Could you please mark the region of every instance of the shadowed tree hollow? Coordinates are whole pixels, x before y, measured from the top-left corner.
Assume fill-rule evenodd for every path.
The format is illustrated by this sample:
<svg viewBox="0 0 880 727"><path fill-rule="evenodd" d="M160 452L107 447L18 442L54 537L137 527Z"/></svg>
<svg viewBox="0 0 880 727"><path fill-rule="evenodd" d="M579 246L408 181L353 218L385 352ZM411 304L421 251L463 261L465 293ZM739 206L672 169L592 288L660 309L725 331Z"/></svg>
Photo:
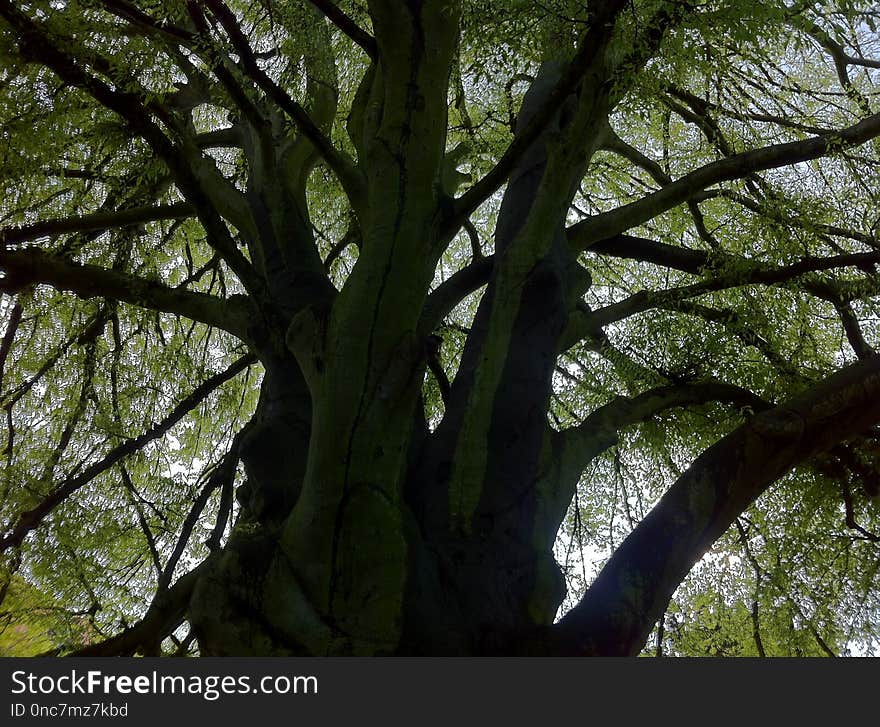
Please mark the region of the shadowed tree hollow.
<svg viewBox="0 0 880 727"><path fill-rule="evenodd" d="M870 2L518 0L0 0L0 531L3 649L102 655L450 655L871 654L879 641L880 359L877 355L880 240L879 14Z"/></svg>

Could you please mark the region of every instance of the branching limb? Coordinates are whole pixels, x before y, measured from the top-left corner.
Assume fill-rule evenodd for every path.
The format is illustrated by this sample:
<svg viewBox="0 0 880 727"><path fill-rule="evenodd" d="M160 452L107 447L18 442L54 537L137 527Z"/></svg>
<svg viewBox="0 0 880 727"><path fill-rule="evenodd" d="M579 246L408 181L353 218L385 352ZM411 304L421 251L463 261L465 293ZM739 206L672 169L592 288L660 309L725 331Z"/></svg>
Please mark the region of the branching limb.
<svg viewBox="0 0 880 727"><path fill-rule="evenodd" d="M161 561L155 537L150 526L140 502L138 500L138 495L130 476L128 470L123 463L120 463L119 469L123 484L130 497L130 501L134 508L136 513L139 525L146 541L157 577L161 577L162 571Z"/></svg>
<svg viewBox="0 0 880 727"><path fill-rule="evenodd" d="M681 301L669 305L665 309L694 316L706 321L720 325L728 332L739 339L744 345L754 347L779 371L787 376L795 378L802 378L802 374L797 369L787 358L780 354L772 344L755 330L755 326L743 319L741 315L734 310L725 308L719 309L687 301Z"/></svg>
<svg viewBox="0 0 880 727"><path fill-rule="evenodd" d="M858 523L855 516L855 507L853 502L852 493L849 486L849 482L844 477L841 481L841 492L845 508L845 523L847 527L858 532L867 540L871 542L880 542L880 535L867 530Z"/></svg>
<svg viewBox="0 0 880 727"><path fill-rule="evenodd" d="M616 551L578 605L552 629L562 650L568 653L622 655L638 653L677 586L704 553L763 491L795 466L876 425L880 418L880 356L875 356L841 370L790 401L759 414L702 453Z"/></svg>
<svg viewBox="0 0 880 727"><path fill-rule="evenodd" d="M867 115L871 114L871 107L867 98L853 84L849 74L849 65L857 65L870 68L880 68L880 62L869 59L860 59L847 54L843 46L831 37L826 31L816 24L804 18L802 14L790 16L790 22L797 28L802 30L820 45L831 56L841 86L850 98L856 103L863 114Z"/></svg>
<svg viewBox="0 0 880 727"><path fill-rule="evenodd" d="M218 251L246 288L262 302L264 298L264 284L248 261L238 248L224 222L185 155L174 145L152 118L140 95L112 87L98 77L91 75L77 59L55 45L41 25L32 20L9 0L0 0L0 15L17 31L19 47L24 58L49 68L64 82L85 92L102 105L120 116L133 132L145 140L168 167L175 182L189 202L193 204L197 215L208 235L208 242Z"/></svg>
<svg viewBox="0 0 880 727"><path fill-rule="evenodd" d="M236 468L239 459L241 441L247 428L243 428L234 438L229 450L208 477L207 481L194 502L183 524L176 544L165 566L161 571L156 591L160 592L168 588L177 565L191 537L193 531L212 494L218 489L224 489L234 480Z"/></svg>
<svg viewBox="0 0 880 727"><path fill-rule="evenodd" d="M835 301L834 305L842 324L843 328L851 347L859 359L866 359L875 354L874 350L867 342L858 320L852 307L849 302L839 302Z"/></svg>
<svg viewBox="0 0 880 727"><path fill-rule="evenodd" d="M659 190L636 201L582 221L568 228L568 237L577 251L587 249L595 242L609 238L637 226L686 201L714 184L744 177L751 173L793 164L818 158L837 151L859 145L880 135L880 114L875 114L856 124L833 133L801 141L778 144L733 155L701 167Z"/></svg>
<svg viewBox="0 0 880 727"><path fill-rule="evenodd" d="M657 387L631 398L618 397L589 415L580 425L559 432L565 447L591 452L583 461L581 469L598 453L592 443L615 440L619 429L642 422L668 409L712 402L727 402L756 411L762 411L773 406L749 390L719 381L708 381L680 385Z"/></svg>
<svg viewBox="0 0 880 727"><path fill-rule="evenodd" d="M473 212L480 205L505 182L523 155L539 137L569 96L577 90L590 68L602 60L601 56L612 34L617 16L629 4L624 0L609 0L600 4L590 19L590 26L580 42L576 53L543 105L516 136L495 165L487 174L454 201L449 225L457 229Z"/></svg>
<svg viewBox="0 0 880 727"><path fill-rule="evenodd" d="M625 427L644 422L656 415L673 408L717 402L727 403L755 411L763 411L772 405L746 389L719 381L711 380L689 384L655 387L633 397L618 397L590 414L580 425L557 432L548 428L549 446L545 448L541 489L546 493L545 516L540 530L551 546L561 522L577 493L577 485L586 467L603 452L617 444L620 431Z"/></svg>
<svg viewBox="0 0 880 727"><path fill-rule="evenodd" d="M809 294L837 305L851 301L880 289L880 282L873 280L857 283L820 279L807 274L847 267L864 268L880 261L880 252L844 254L826 257L804 257L792 264L777 267L769 266L739 257L681 248L641 238L622 236L599 243L598 248L604 254L647 261L705 277L700 283L658 291L639 291L620 301L591 312L575 311L562 337L561 350L565 350L583 338L594 337L597 331L607 325L654 308L672 308L685 301L710 292L754 284L773 285L792 284ZM616 249L619 240L620 254Z"/></svg>
<svg viewBox="0 0 880 727"><path fill-rule="evenodd" d="M880 241L873 236L859 231L834 225L795 218L787 215L778 210L772 209L758 203L746 196L731 190L718 190L719 196L732 200L753 212L785 224L796 226L808 231L813 231L821 235L845 238L862 243L875 250L880 250Z"/></svg>
<svg viewBox="0 0 880 727"><path fill-rule="evenodd" d="M105 305L92 317L84 328L69 336L65 340L43 363L33 375L0 398L0 402L5 409L9 410L19 401L40 381L71 348L74 344L87 345L103 333L104 328L111 317L110 307Z"/></svg>
<svg viewBox="0 0 880 727"><path fill-rule="evenodd" d="M664 186L671 184L673 180L656 161L652 160L640 151L623 141L609 126L605 141L604 148L617 154L626 159L636 166L647 172L659 185ZM718 243L706 227L704 218L696 200L690 198L687 203L696 230L700 238L712 248L719 247Z"/></svg>
<svg viewBox="0 0 880 727"><path fill-rule="evenodd" d="M441 283L429 296L424 308L419 326L419 330L428 334L434 330L461 300L487 283L494 264L494 254L476 259Z"/></svg>
<svg viewBox="0 0 880 727"><path fill-rule="evenodd" d="M256 361L255 357L249 354L235 361L230 367L206 380L176 406L162 421L139 436L128 439L116 446L101 460L87 467L81 474L67 479L61 483L34 508L21 514L12 528L0 538L0 552L20 544L29 532L35 529L56 507L74 493L127 456L141 449L148 443L163 436L187 414L203 402L210 394Z"/></svg>
<svg viewBox="0 0 880 727"><path fill-rule="evenodd" d="M5 365L23 315L23 307L18 299L12 306L7 319L3 337L0 341L0 394L2 394Z"/></svg>
<svg viewBox="0 0 880 727"><path fill-rule="evenodd" d="M108 212L100 212L88 215L47 220L16 228L8 228L0 230L0 248L62 234L101 231L154 221L183 219L195 216L195 209L190 203L180 202L172 204L141 207Z"/></svg>
<svg viewBox="0 0 880 727"><path fill-rule="evenodd" d="M642 237L620 234L594 243L589 247L589 251L598 255L636 260L695 274L700 274L709 263L710 258L708 253L668 244Z"/></svg>
<svg viewBox="0 0 880 727"><path fill-rule="evenodd" d="M133 4L125 0L99 0L99 5L108 12L130 23L134 26L164 36L171 42L191 47L194 45L194 38L191 32L166 20L162 21L157 20L142 11Z"/></svg>
<svg viewBox="0 0 880 727"><path fill-rule="evenodd" d="M348 246L353 244L359 247L362 243L361 231L356 223L352 223L346 231L342 238L336 243L332 247L323 263L325 271L329 272L334 261L337 260Z"/></svg>
<svg viewBox="0 0 880 727"><path fill-rule="evenodd" d="M70 654L75 657L96 656L131 656L144 649L150 652L183 621L191 594L198 580L211 566L214 557L212 554L191 571L177 580L171 588L157 594L143 618L136 624L116 636L96 644L89 645Z"/></svg>
<svg viewBox="0 0 880 727"><path fill-rule="evenodd" d="M743 546L746 556L752 566L755 576L755 585L750 615L752 620L753 636L756 648L760 657L766 657L761 635L759 605L759 597L761 592L763 571L753 553L749 544L748 534L742 524L741 518L736 518L735 524L740 537L740 541Z"/></svg>
<svg viewBox="0 0 880 727"><path fill-rule="evenodd" d="M368 33L361 28L331 0L308 0L315 7L331 22L353 41L362 48L371 60L376 61L378 54L376 40Z"/></svg>
<svg viewBox="0 0 880 727"><path fill-rule="evenodd" d="M206 4L222 26L239 56L243 69L262 91L286 113L291 117L299 130L315 147L321 156L338 177L350 200L356 208L360 207L365 194L363 181L353 162L341 151L334 146L332 142L314 122L303 107L299 104L260 67L253 51L233 12L220 0L204 0Z"/></svg>
<svg viewBox="0 0 880 727"><path fill-rule="evenodd" d="M0 249L0 269L5 275L0 281L0 289L5 291L18 290L25 286L36 284L46 284L60 290L67 290L82 298L102 297L123 302L140 307L181 315L227 331L243 340L248 340L248 326L253 314L245 298L240 296L225 300L203 293L173 288L128 274L93 265L84 265L48 254L38 249L7 251Z"/></svg>

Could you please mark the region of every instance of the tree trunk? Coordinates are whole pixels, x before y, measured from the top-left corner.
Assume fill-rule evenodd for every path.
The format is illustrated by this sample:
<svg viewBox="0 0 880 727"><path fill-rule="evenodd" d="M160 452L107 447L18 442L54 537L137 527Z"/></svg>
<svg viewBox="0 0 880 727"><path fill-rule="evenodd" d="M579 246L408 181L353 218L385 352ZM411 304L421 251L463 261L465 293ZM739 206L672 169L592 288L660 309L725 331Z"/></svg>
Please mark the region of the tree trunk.
<svg viewBox="0 0 880 727"><path fill-rule="evenodd" d="M568 251L563 228L568 203L592 149L604 116L600 94L585 104L572 97L517 164L504 198L496 232L497 261L439 430L429 434L419 400L429 345L419 326L438 252L447 244L437 223L442 194L448 57L452 49L454 20L424 6L410 24L377 22L379 44L384 26L394 50L364 79L362 115L354 114L348 128L369 170L367 207L360 216L363 254L343 292L328 305L295 309L285 339L296 358L260 355L267 369L260 404L243 445L249 483L238 491L243 513L223 556L196 589L189 614L204 654L361 654L406 653L494 654L518 651L525 636L551 624L565 589L551 546L565 506L535 486L549 444L546 411L558 344L573 301L583 294L586 277ZM525 100L517 125L522 129L545 104L559 77L562 63L545 63ZM579 137L577 144L558 144L563 130ZM383 114L369 113L379 97ZM409 89L399 98L382 90ZM397 79L400 68L413 76Z"/></svg>

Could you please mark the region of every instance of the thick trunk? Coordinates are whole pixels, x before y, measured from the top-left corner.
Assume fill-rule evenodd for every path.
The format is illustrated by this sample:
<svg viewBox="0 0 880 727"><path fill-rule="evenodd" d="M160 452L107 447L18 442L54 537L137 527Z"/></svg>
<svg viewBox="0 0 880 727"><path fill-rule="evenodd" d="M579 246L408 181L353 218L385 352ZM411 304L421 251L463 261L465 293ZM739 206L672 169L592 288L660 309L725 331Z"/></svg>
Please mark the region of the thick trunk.
<svg viewBox="0 0 880 727"><path fill-rule="evenodd" d="M317 564L292 560L283 547L285 525L305 475L308 425L302 417L304 401L296 397L303 381L296 374L280 384L278 372L267 373L260 405L241 446L248 479L237 491L241 511L232 535L216 562L201 576L187 611L204 655L448 654L481 655L517 652L524 638L551 621L563 593L550 548L540 549L514 538L466 536L452 530L442 534L402 502L388 508L402 524L400 539L404 554L392 616L400 625L394 642L378 626L374 643L367 640L362 601L352 597L351 586L383 576L385 563L396 555L378 526L388 514L367 511L370 503L353 495L337 507L345 519L348 507L357 507L366 520L352 524L353 514L342 521L349 543L340 544L334 571L340 595L322 602L304 589L302 574ZM536 583L535 574L544 569L554 577L547 584ZM542 608L535 608L535 593L542 584L546 591ZM380 423L373 430L374 441L381 442L388 433ZM445 483L420 483L428 492L443 488ZM340 431L339 446L334 453L339 457L346 442ZM388 581L376 584L388 591Z"/></svg>
<svg viewBox="0 0 880 727"><path fill-rule="evenodd" d="M420 394L428 348L418 329L438 253L446 244L442 226L446 80L454 38L446 9L425 5L408 17L393 13L384 27L377 2L377 42L386 52L365 80L348 127L365 169L367 200L359 215L362 237L361 258L340 294L330 303L305 308L294 316L285 340L297 361L269 370L249 449L273 470L246 459L250 488L242 497L246 513L213 573L195 591L193 624L206 653L494 654L519 652L535 631L551 625L565 589L552 553L555 531L571 490L548 477L547 457L553 455L546 414L558 344L573 302L582 294L587 280L568 251L564 233L565 216L575 185L596 145L607 111L599 81L568 101L514 168L499 215L494 271L479 309L441 426L430 435L421 417ZM522 129L546 102L560 74L562 64L546 62L526 99L518 122ZM301 418L300 387L299 366L312 401L309 426ZM284 483L286 495L274 502L260 483ZM235 624L226 635L222 620Z"/></svg>

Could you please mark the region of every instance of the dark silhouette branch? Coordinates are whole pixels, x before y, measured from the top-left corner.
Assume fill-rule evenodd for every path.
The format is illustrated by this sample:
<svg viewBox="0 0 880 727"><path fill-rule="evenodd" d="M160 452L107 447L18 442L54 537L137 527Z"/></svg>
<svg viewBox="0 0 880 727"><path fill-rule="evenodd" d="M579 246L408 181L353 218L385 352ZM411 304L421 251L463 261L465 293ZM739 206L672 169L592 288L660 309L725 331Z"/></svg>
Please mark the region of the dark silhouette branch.
<svg viewBox="0 0 880 727"><path fill-rule="evenodd" d="M315 7L334 25L359 46L361 47L371 60L375 61L378 56L378 51L376 41L371 35L359 27L355 21L346 14L334 3L330 0L308 0Z"/></svg>
<svg viewBox="0 0 880 727"><path fill-rule="evenodd" d="M874 249L880 249L880 241L873 236L854 230L834 225L806 220L802 220L788 216L778 210L766 207L743 195L731 190L719 190L719 196L729 199L737 203L753 212L774 220L823 235L846 238L862 243Z"/></svg>
<svg viewBox="0 0 880 727"><path fill-rule="evenodd" d="M19 301L16 301L9 312L2 341L0 341L0 394L3 390L3 382L6 362L23 315L23 307Z"/></svg>
<svg viewBox="0 0 880 727"><path fill-rule="evenodd" d="M588 248L591 253L613 257L636 260L695 274L700 274L702 270L709 262L709 254L704 251L697 251L641 237L621 234L594 243Z"/></svg>
<svg viewBox="0 0 880 727"><path fill-rule="evenodd" d="M488 281L494 262L494 254L476 259L441 283L429 296L422 313L419 329L427 334L434 330L461 300L469 294L477 290Z"/></svg>
<svg viewBox="0 0 880 727"><path fill-rule="evenodd" d="M587 249L595 242L614 236L639 225L688 200L711 185L744 177L751 173L793 164L814 159L861 144L880 135L880 114L875 114L854 125L826 135L818 136L802 141L778 144L733 155L701 167L659 190L636 201L582 221L568 228L568 237L577 251Z"/></svg>
<svg viewBox="0 0 880 727"><path fill-rule="evenodd" d="M561 350L566 350L582 339L595 336L606 325L655 308L674 308L681 302L711 292L754 284L773 285L791 284L809 294L837 305L865 296L880 288L880 281L870 280L856 283L803 277L813 273L847 267L864 268L880 261L880 252L855 253L824 257L804 257L792 264L774 267L732 255L689 250L641 238L621 236L620 255L616 249L617 238L604 241L598 245L603 254L646 261L706 277L698 283L659 291L639 291L618 302L593 311L578 309L574 312L561 339Z"/></svg>
<svg viewBox="0 0 880 727"><path fill-rule="evenodd" d="M100 79L89 74L79 60L55 46L43 28L24 14L9 0L0 0L0 15L17 31L19 48L24 58L49 68L64 82L85 92L102 105L120 116L134 133L143 138L168 167L174 180L188 201L192 203L199 219L206 231L209 244L217 250L245 287L262 302L265 297L263 281L239 249L187 159L153 120L139 94L113 88Z"/></svg>
<svg viewBox="0 0 880 727"><path fill-rule="evenodd" d="M253 355L248 354L238 359L225 370L209 378L201 384L188 396L177 404L171 412L160 422L139 436L128 439L113 448L99 461L87 467L81 474L67 479L59 484L35 507L19 515L16 522L8 532L0 538L0 552L21 544L25 537L39 525L59 504L124 458L140 450L147 444L163 436L187 414L201 404L210 394L257 361Z"/></svg>
<svg viewBox="0 0 880 727"><path fill-rule="evenodd" d="M867 342L853 308L849 302L834 302L835 308L841 321L843 328L851 347L859 359L864 359L874 355L875 351Z"/></svg>
<svg viewBox="0 0 880 727"><path fill-rule="evenodd" d="M187 202L180 202L171 204L140 207L108 212L100 212L81 216L51 219L24 226L0 230L0 247L36 240L45 237L52 237L63 234L100 231L142 224L153 221L182 219L195 216L194 206Z"/></svg>
<svg viewBox="0 0 880 727"><path fill-rule="evenodd" d="M582 471L590 461L617 441L618 432L625 427L644 422L656 415L673 408L717 402L729 403L754 412L764 411L773 405L745 388L719 381L706 381L693 383L652 388L634 397L618 397L588 415L580 425L563 430L556 435L563 447L566 466Z"/></svg>
<svg viewBox="0 0 880 727"><path fill-rule="evenodd" d="M243 428L234 438L230 448L208 477L207 481L200 491L183 523L177 542L164 568L161 570L157 586L157 592L161 592L167 589L170 583L177 565L191 537L193 531L212 494L218 489L223 489L234 480L236 467L239 460L241 440L247 428Z"/></svg>
<svg viewBox="0 0 880 727"><path fill-rule="evenodd" d="M747 558L751 565L755 576L755 585L753 593L753 598L750 613L752 624L753 638L757 650L760 657L766 657L760 630L759 599L762 588L762 579L763 571L752 551L750 547L747 533L741 522L741 518L735 519L735 525L739 534L741 543Z"/></svg>
<svg viewBox="0 0 880 727"><path fill-rule="evenodd" d="M703 320L720 325L729 333L738 338L744 345L754 347L779 371L789 377L797 379L803 378L803 374L766 339L755 330L755 326L733 309L725 308L715 308L688 301L680 301L666 306L664 309L697 317Z"/></svg>
<svg viewBox="0 0 880 727"><path fill-rule="evenodd" d="M231 99L249 122L252 127L262 136L267 135L268 125L268 120L260 108L252 101L225 63L229 60L217 53L209 52L204 55L211 69ZM197 29L201 40L210 47L211 42L210 25L196 0L189 0L186 4L190 17Z"/></svg>
<svg viewBox="0 0 880 727"><path fill-rule="evenodd" d="M639 651L679 583L699 559L749 505L774 482L797 465L876 425L880 418L880 357L875 356L842 369L798 396L751 419L702 453L619 547L578 604L552 630L560 649L567 653L633 655Z"/></svg>
<svg viewBox="0 0 880 727"><path fill-rule="evenodd" d="M616 431L626 426L645 421L656 414L671 408L720 401L732 403L742 407L748 407L753 411L761 411L773 407L770 403L745 388L719 381L706 381L653 388L634 397L618 397L589 415L580 425L563 431L561 436L575 440L592 438L597 430Z"/></svg>
<svg viewBox="0 0 880 727"><path fill-rule="evenodd" d="M129 473L124 463L119 463L119 469L123 484L129 495L130 501L135 510L139 525L146 541L154 569L158 579L162 574L161 560L155 537L150 526L140 502L138 500L137 491L132 481Z"/></svg>
<svg viewBox="0 0 880 727"><path fill-rule="evenodd" d="M311 143L337 176L354 206L358 207L363 197L363 181L351 160L333 144L314 122L303 107L287 94L259 65L253 50L232 11L220 0L205 0L205 4L210 9L225 31L234 49L238 53L243 70L262 91L287 114L291 117L299 130Z"/></svg>
<svg viewBox="0 0 880 727"><path fill-rule="evenodd" d="M45 284L60 290L69 291L82 298L102 297L123 302L140 307L180 315L225 330L243 340L248 340L248 328L253 312L246 298L239 296L224 300L204 293L176 288L128 274L94 265L85 265L51 255L39 249L27 249L8 251L0 250L0 269L5 275L0 280L0 289L9 292L35 284Z"/></svg>
<svg viewBox="0 0 880 727"><path fill-rule="evenodd" d="M55 365L70 349L74 344L87 345L96 340L98 336L102 334L107 323L111 318L110 306L103 305L95 315L91 317L86 326L81 330L67 337L61 345L44 361L33 375L7 393L0 399L0 403L7 412L31 390Z"/></svg>
<svg viewBox="0 0 880 727"><path fill-rule="evenodd" d="M165 37L170 41L190 47L194 45L195 37L190 31L165 20L160 21L145 13L131 3L124 0L99 0L100 6L113 15L130 23L135 27L155 33Z"/></svg>
<svg viewBox="0 0 880 727"><path fill-rule="evenodd" d="M590 19L590 25L580 42L574 56L544 103L515 138L492 169L462 195L454 201L451 218L451 225L456 228L481 204L504 183L524 154L539 137L570 95L574 93L594 64L602 61L602 55L613 31L616 17L629 4L624 0L609 0L600 4Z"/></svg>
<svg viewBox="0 0 880 727"><path fill-rule="evenodd" d="M131 656L144 649L152 653L158 644L183 622L190 597L199 579L212 563L215 556L211 555L192 570L177 580L171 588L157 594L143 618L134 625L120 633L104 641L89 645L73 652L68 656L87 657Z"/></svg>

